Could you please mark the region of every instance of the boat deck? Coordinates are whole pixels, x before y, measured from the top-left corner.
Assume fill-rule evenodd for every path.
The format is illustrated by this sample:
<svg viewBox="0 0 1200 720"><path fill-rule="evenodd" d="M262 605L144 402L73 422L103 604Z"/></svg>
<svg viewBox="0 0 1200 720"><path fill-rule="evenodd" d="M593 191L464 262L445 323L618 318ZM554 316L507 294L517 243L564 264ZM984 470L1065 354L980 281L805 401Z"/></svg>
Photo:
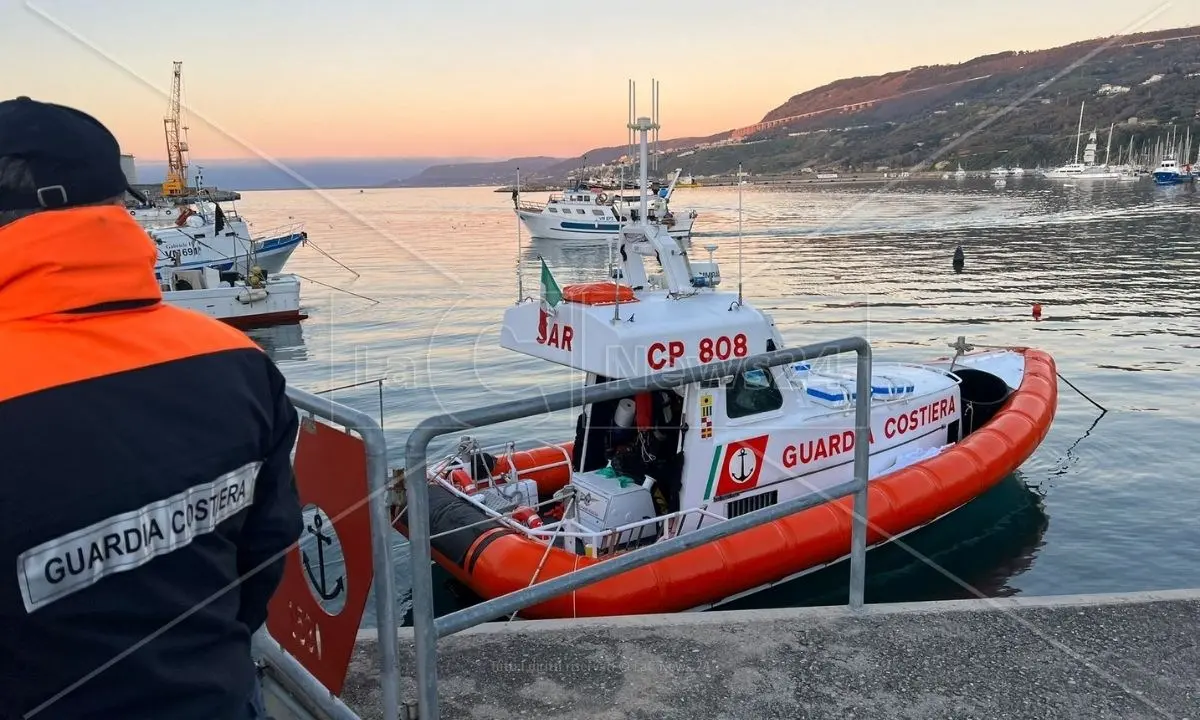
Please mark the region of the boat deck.
<svg viewBox="0 0 1200 720"><path fill-rule="evenodd" d="M714 718L831 718L1076 718L1099 719L1200 718L1200 686L1195 672L1200 656L1193 630L1200 615L1200 589L1111 595L976 600L868 606L858 613L841 607L718 612L569 621L532 621L487 625L440 640L438 669L441 718L538 719ZM379 718L374 632L361 632L342 699L364 718ZM400 630L402 699L415 698L411 630ZM302 717L285 709L268 686L268 701L280 719Z"/></svg>

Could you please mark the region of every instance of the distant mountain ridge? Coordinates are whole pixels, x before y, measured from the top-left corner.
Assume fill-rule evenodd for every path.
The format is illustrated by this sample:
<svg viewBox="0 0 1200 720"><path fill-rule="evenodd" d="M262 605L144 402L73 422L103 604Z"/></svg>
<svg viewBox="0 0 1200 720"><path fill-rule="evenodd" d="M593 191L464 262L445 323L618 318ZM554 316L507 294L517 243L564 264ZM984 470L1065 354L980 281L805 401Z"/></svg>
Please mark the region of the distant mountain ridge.
<svg viewBox="0 0 1200 720"><path fill-rule="evenodd" d="M536 157L516 158L500 162L462 163L432 166L407 179L390 181L383 187L422 187L490 185L512 185L516 179L516 170L520 168L522 182L535 183L549 181L559 181L579 169L585 157L588 165L614 162L629 151L625 145L592 149L580 156L572 158ZM686 148L727 135L727 133L705 138L679 138L660 141L660 148L665 152Z"/></svg>
<svg viewBox="0 0 1200 720"><path fill-rule="evenodd" d="M407 158L282 159L277 162L288 170L282 170L266 160L258 159L218 159L206 160L193 157L189 164L189 172L193 177L198 168L202 169L204 184L225 189L243 191L288 189L300 189L312 186L323 188L357 188L376 187L391 180L414 176L431 166L449 162L467 162L480 160L480 158ZM163 161L135 160L138 181L142 183L161 182L165 177L167 164Z"/></svg>
<svg viewBox="0 0 1200 720"><path fill-rule="evenodd" d="M538 156L517 158L502 161L441 164L424 168L419 173L407 178L393 179L383 183L382 187L447 187L502 184L513 182L519 167L523 176L532 179L544 174L545 169L557 166L563 162L562 158Z"/></svg>

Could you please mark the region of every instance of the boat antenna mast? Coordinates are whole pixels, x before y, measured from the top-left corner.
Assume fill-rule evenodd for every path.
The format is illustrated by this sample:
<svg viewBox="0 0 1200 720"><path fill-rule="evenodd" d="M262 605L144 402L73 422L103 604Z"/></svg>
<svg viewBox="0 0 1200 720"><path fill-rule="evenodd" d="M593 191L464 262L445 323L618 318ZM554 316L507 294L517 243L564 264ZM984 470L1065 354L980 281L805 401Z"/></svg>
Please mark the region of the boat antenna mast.
<svg viewBox="0 0 1200 720"><path fill-rule="evenodd" d="M630 124L630 129L638 132L640 136L639 149L639 181L641 185L639 212L639 221L649 232L647 216L648 210L648 197L646 191L648 184L648 169L649 157L647 138L648 133L658 128L651 118L645 117L640 117Z"/></svg>
<svg viewBox="0 0 1200 720"><path fill-rule="evenodd" d="M652 100L651 117L654 128L654 145L653 170L657 176L659 170L660 142L659 132L660 126L660 83L656 79L652 79Z"/></svg>
<svg viewBox="0 0 1200 720"><path fill-rule="evenodd" d="M520 170L518 166L516 169L516 183L513 195L517 229L517 239L516 272L518 284L518 292L517 303L522 302L524 296L523 287L522 258L522 238L521 227L522 221L519 209L520 187Z"/></svg>
<svg viewBox="0 0 1200 720"><path fill-rule="evenodd" d="M175 61L173 65L173 78L167 114L164 119L168 166L166 177L162 185L162 195L169 197L179 197L187 194L189 190L188 186L187 163L185 155L188 151L186 136L187 128L181 125L182 61Z"/></svg>
<svg viewBox="0 0 1200 720"><path fill-rule="evenodd" d="M743 220L743 172L742 165L739 161L737 173L738 193L738 298L737 302L739 307L743 304L743 274L742 270Z"/></svg>
<svg viewBox="0 0 1200 720"><path fill-rule="evenodd" d="M629 79L629 93L628 116L627 120L628 136L627 162L631 167L634 162L634 147L636 140L636 81Z"/></svg>

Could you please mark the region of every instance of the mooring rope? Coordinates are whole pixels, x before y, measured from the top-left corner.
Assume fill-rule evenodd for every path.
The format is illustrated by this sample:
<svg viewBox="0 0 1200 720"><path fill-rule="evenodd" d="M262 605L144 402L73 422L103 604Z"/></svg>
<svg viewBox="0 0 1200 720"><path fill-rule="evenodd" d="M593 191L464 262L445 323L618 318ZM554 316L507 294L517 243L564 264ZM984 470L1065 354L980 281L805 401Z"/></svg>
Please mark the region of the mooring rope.
<svg viewBox="0 0 1200 720"><path fill-rule="evenodd" d="M305 235L304 244L312 247L318 252L340 266L352 273L356 278L361 276L361 274L338 260L311 240L306 237Z"/></svg>
<svg viewBox="0 0 1200 720"><path fill-rule="evenodd" d="M287 273L316 284L324 286L370 302L374 304L380 304L379 300L350 291L343 288L319 281L305 276L298 273Z"/></svg>
<svg viewBox="0 0 1200 720"><path fill-rule="evenodd" d="M1107 413L1107 409L1091 398L1085 393L1064 377L1061 373L1056 370L1056 376L1079 394L1079 395L1099 409L1101 411L1101 415Z"/></svg>

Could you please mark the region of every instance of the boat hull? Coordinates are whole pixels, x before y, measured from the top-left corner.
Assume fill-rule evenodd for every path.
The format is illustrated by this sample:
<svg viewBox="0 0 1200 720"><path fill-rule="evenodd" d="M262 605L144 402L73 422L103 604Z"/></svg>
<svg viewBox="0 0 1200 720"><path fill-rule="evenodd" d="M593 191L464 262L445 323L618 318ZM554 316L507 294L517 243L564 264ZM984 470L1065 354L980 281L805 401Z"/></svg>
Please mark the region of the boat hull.
<svg viewBox="0 0 1200 720"><path fill-rule="evenodd" d="M1194 179L1193 175L1175 172L1156 172L1152 174L1156 185L1175 185L1191 183Z"/></svg>
<svg viewBox="0 0 1200 720"><path fill-rule="evenodd" d="M1074 173L1050 171L1046 171L1043 176L1048 179L1075 180L1116 180L1122 177L1121 173L1115 172Z"/></svg>
<svg viewBox="0 0 1200 720"><path fill-rule="evenodd" d="M255 254L252 260L244 255L217 259L207 258L182 262L177 266L169 266L184 270L211 267L222 272L234 270L244 276L250 275L250 266L257 265L270 275L282 274L287 262L296 249L300 247L304 239L303 233L297 232L286 235L255 241Z"/></svg>
<svg viewBox="0 0 1200 720"><path fill-rule="evenodd" d="M521 611L526 618L559 618L676 612L714 606L846 559L850 549L852 497L829 502L637 568ZM1014 389L995 416L960 442L940 454L870 480L868 546L875 547L935 521L980 496L1009 475L1033 453L1049 430L1057 404L1056 370L1052 358L1039 350L1021 350L998 362L998 374ZM604 561L547 546L498 523L477 523L452 542L433 541L433 556L443 567L485 600L526 588L535 576L538 583ZM430 514L461 528L474 508L436 484L430 497L441 498L441 507ZM965 360L962 364L983 369L987 360ZM396 525L404 533L404 515ZM447 529L434 522L437 533Z"/></svg>
<svg viewBox="0 0 1200 720"><path fill-rule="evenodd" d="M591 240L616 236L620 230L620 224L616 222L593 222L587 219L581 220L567 220L545 212L534 212L518 209L515 212L534 238L550 240L572 241L577 240ZM677 238L686 238L690 237L695 218L685 215L676 219L674 226L669 229L670 236Z"/></svg>
<svg viewBox="0 0 1200 720"><path fill-rule="evenodd" d="M300 279L290 276L270 278L265 287L265 291L244 287L226 287L163 292L163 301L182 308L196 311L241 329L296 323L306 318L300 307Z"/></svg>

